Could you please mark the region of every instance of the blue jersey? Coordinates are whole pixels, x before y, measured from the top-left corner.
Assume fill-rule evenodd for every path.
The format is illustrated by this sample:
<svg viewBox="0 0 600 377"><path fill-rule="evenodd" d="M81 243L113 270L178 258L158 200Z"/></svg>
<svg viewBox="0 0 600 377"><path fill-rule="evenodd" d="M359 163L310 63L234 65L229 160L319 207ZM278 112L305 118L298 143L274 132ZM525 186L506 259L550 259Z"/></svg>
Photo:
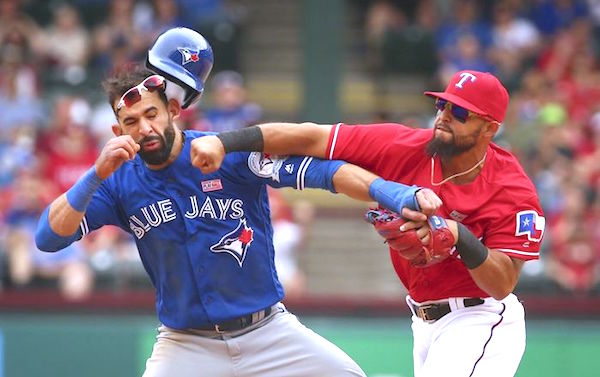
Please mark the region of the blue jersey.
<svg viewBox="0 0 600 377"><path fill-rule="evenodd" d="M256 152L239 152L227 154L218 172L204 174L190 163L190 144L193 139L207 134L195 131L186 131L183 149L177 159L169 166L160 170L149 170L139 156L126 163L101 184L87 208L79 231L81 236L106 224L116 225L134 236L144 266L156 290L156 307L160 321L167 326L179 329L196 327L224 321L264 309L282 299L284 294L274 266L273 230L271 225L266 186L303 188L308 187L326 188L334 192L331 177L343 163L339 161L325 161L308 157L275 157Z"/></svg>

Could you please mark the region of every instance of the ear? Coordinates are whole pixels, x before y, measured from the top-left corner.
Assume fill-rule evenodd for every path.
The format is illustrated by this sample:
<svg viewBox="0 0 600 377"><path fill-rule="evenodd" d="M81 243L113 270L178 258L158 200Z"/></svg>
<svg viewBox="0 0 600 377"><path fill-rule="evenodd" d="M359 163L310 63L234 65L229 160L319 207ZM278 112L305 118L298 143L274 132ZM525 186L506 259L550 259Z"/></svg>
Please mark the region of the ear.
<svg viewBox="0 0 600 377"><path fill-rule="evenodd" d="M181 112L181 105L178 100L174 99L170 99L167 104L167 110L171 116L173 120L177 119L180 116Z"/></svg>
<svg viewBox="0 0 600 377"><path fill-rule="evenodd" d="M122 129L119 124L113 124L111 127L114 135L116 136L120 136L124 134L123 133Z"/></svg>
<svg viewBox="0 0 600 377"><path fill-rule="evenodd" d="M484 127L484 135L491 140L495 135L500 127L500 123L497 122L487 121L485 126Z"/></svg>

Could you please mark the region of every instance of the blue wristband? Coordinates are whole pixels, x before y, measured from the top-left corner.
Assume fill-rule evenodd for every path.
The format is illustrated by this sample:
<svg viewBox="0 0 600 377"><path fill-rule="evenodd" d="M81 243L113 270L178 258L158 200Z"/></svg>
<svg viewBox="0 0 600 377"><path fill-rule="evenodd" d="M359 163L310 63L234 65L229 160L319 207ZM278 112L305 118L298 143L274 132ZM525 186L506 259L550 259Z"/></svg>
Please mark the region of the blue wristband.
<svg viewBox="0 0 600 377"><path fill-rule="evenodd" d="M95 167L91 167L66 193L66 198L70 205L77 211L84 212L92 198L94 193L101 184L102 180L96 173Z"/></svg>
<svg viewBox="0 0 600 377"><path fill-rule="evenodd" d="M413 210L419 211L420 209L416 197L416 192L420 190L422 187L414 186L409 186L399 183L385 180L381 178L377 178L370 184L369 191L370 196L382 206L394 212L401 213L402 208L406 207Z"/></svg>

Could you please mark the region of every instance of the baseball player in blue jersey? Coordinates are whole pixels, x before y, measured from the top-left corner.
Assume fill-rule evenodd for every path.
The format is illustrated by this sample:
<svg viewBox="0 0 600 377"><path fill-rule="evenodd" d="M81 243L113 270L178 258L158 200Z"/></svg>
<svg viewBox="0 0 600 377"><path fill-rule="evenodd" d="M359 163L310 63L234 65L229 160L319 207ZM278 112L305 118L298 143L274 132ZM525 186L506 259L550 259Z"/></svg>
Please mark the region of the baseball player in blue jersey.
<svg viewBox="0 0 600 377"><path fill-rule="evenodd" d="M426 214L433 213L442 203L432 191L386 181L355 166L339 161L324 161L308 157L277 157L255 152L239 152L228 154L218 172L204 174L191 164L191 144L194 139L208 133L179 130L174 122L180 114L181 104L189 105L201 92L212 63L212 54L201 48L192 49L182 43L178 61L204 64L204 68L187 71L195 81L193 90L187 90L180 99L167 98L166 87L173 83L162 76L140 68L119 74L104 83L118 123L112 127L115 137L106 143L94 165L73 187L53 201L40 218L36 238L37 246L44 251L57 251L104 225L116 225L134 237L144 266L156 291L156 308L161 324L151 357L147 362L144 376L253 376L365 376L359 366L339 348L302 325L280 302L284 294L275 269L270 218L266 187L320 188L343 193L360 200L375 200L392 210Z"/></svg>

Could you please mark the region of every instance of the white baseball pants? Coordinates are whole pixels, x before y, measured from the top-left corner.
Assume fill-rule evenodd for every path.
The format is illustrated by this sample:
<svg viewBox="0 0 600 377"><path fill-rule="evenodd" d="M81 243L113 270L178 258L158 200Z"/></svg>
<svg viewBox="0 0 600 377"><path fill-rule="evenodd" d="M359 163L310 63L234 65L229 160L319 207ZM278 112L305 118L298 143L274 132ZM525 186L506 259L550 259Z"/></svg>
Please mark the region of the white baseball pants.
<svg viewBox="0 0 600 377"><path fill-rule="evenodd" d="M146 364L146 370L143 377L284 377L310 377L365 376L364 372L344 351L300 323L294 315L286 311L283 305L279 303L279 308L263 320L240 331L222 334L211 331L190 330L182 331L169 328L164 325L158 328L159 333L151 355Z"/></svg>

